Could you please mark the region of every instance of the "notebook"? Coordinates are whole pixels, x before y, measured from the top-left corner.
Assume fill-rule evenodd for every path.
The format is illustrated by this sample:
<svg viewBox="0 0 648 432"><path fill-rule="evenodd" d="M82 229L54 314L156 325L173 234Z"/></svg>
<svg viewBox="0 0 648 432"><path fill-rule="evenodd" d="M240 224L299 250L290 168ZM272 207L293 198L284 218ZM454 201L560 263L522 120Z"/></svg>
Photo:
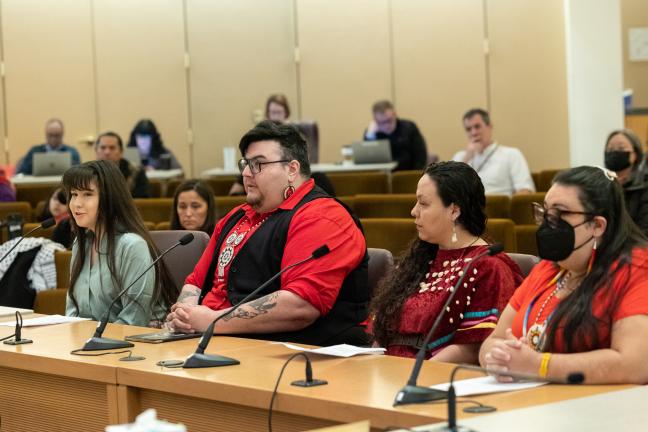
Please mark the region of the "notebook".
<svg viewBox="0 0 648 432"><path fill-rule="evenodd" d="M148 333L144 334L132 335L125 337L125 340L134 342L157 343L169 342L174 341L201 337L203 333L185 333L166 331L159 331L161 332Z"/></svg>

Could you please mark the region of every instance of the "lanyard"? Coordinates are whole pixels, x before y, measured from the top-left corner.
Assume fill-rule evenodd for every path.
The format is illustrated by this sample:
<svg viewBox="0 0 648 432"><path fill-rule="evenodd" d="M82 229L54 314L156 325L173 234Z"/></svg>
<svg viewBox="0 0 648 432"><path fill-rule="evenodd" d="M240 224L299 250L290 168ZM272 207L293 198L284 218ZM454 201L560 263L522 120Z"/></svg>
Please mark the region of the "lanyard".
<svg viewBox="0 0 648 432"><path fill-rule="evenodd" d="M535 296L527 308L523 321L523 337L527 338L527 333L528 319L531 311L537 300L541 297L543 293L542 292ZM557 283L557 282L564 274L566 270L562 268L547 285L546 288L548 288ZM553 310L547 318L545 322L545 329L552 316L554 311ZM549 299L548 297L547 303Z"/></svg>

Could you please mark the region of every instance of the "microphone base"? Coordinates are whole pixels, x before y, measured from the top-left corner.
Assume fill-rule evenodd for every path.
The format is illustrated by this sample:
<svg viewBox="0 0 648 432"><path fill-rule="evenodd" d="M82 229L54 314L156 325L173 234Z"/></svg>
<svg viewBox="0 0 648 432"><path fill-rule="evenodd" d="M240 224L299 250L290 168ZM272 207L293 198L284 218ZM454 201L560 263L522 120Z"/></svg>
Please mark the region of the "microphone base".
<svg viewBox="0 0 648 432"><path fill-rule="evenodd" d="M397 406L409 404L418 404L438 400L446 399L449 392L425 387L407 385L398 392L394 401L393 406Z"/></svg>
<svg viewBox="0 0 648 432"><path fill-rule="evenodd" d="M84 351L110 350L126 348L134 347L134 344L126 341L100 337L93 337L87 341L82 349Z"/></svg>
<svg viewBox="0 0 648 432"><path fill-rule="evenodd" d="M435 427L428 429L424 430L427 432L477 432L476 430L466 427L459 425L453 428L449 427L448 425L444 425L444 426Z"/></svg>
<svg viewBox="0 0 648 432"><path fill-rule="evenodd" d="M197 368L220 367L222 366L237 365L241 363L235 359L217 355L211 355L195 353L186 359L182 367L185 368Z"/></svg>

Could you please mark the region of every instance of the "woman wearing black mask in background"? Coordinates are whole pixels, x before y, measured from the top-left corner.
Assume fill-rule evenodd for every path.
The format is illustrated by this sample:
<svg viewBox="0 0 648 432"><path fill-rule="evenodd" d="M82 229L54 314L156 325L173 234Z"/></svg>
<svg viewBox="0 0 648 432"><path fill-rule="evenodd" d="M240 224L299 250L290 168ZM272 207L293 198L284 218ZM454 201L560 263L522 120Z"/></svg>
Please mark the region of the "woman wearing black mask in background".
<svg viewBox="0 0 648 432"><path fill-rule="evenodd" d="M635 133L628 129L614 130L607 138L605 149L605 166L616 173L619 181L623 188L628 212L637 225L642 229L644 233L648 235L648 176L641 144Z"/></svg>
<svg viewBox="0 0 648 432"><path fill-rule="evenodd" d="M613 172L597 167L579 167L564 171L557 175L543 203L535 206L536 221L541 224L537 232L538 252L543 261L536 265L511 298L494 331L483 344L480 351L480 363L487 368L563 379L573 372L583 372L587 384L620 383L648 384L648 245L648 240L631 220L624 206L623 192Z"/></svg>

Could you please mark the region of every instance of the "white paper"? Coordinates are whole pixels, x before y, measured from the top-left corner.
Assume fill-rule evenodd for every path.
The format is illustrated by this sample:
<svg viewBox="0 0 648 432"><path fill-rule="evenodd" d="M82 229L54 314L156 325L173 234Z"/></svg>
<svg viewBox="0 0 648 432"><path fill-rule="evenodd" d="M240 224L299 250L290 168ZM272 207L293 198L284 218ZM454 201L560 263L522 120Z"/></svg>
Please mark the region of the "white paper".
<svg viewBox="0 0 648 432"><path fill-rule="evenodd" d="M41 317L28 319L23 319L23 327L50 325L58 324L81 321L89 320L89 318L71 317L64 316L58 315L49 315ZM0 323L0 326L9 326L14 327L16 324L15 320L10 322L4 322Z"/></svg>
<svg viewBox="0 0 648 432"><path fill-rule="evenodd" d="M288 343L280 343L290 349L294 350L307 352L317 354L348 358L349 357L357 355L370 354L384 354L385 348L364 348L346 344L335 345L333 346L310 349Z"/></svg>
<svg viewBox="0 0 648 432"><path fill-rule="evenodd" d="M155 409L150 408L137 416L135 423L119 425L108 426L105 428L105 432L187 432L186 427L182 424L172 424L165 421L157 419L157 414Z"/></svg>
<svg viewBox="0 0 648 432"><path fill-rule="evenodd" d="M456 381L453 383L457 397L464 396L513 391L537 387L547 383L541 382L524 382L500 383L492 376L481 377ZM430 388L447 391L449 387L449 383L439 384Z"/></svg>
<svg viewBox="0 0 648 432"><path fill-rule="evenodd" d="M25 314L33 313L33 309L28 309L16 308L12 307L0 306L0 317L8 316L12 316L15 315L16 310L17 311L24 315Z"/></svg>
<svg viewBox="0 0 648 432"><path fill-rule="evenodd" d="M629 28L629 41L628 45L629 53L629 61L648 61L648 27L639 27L637 28Z"/></svg>

